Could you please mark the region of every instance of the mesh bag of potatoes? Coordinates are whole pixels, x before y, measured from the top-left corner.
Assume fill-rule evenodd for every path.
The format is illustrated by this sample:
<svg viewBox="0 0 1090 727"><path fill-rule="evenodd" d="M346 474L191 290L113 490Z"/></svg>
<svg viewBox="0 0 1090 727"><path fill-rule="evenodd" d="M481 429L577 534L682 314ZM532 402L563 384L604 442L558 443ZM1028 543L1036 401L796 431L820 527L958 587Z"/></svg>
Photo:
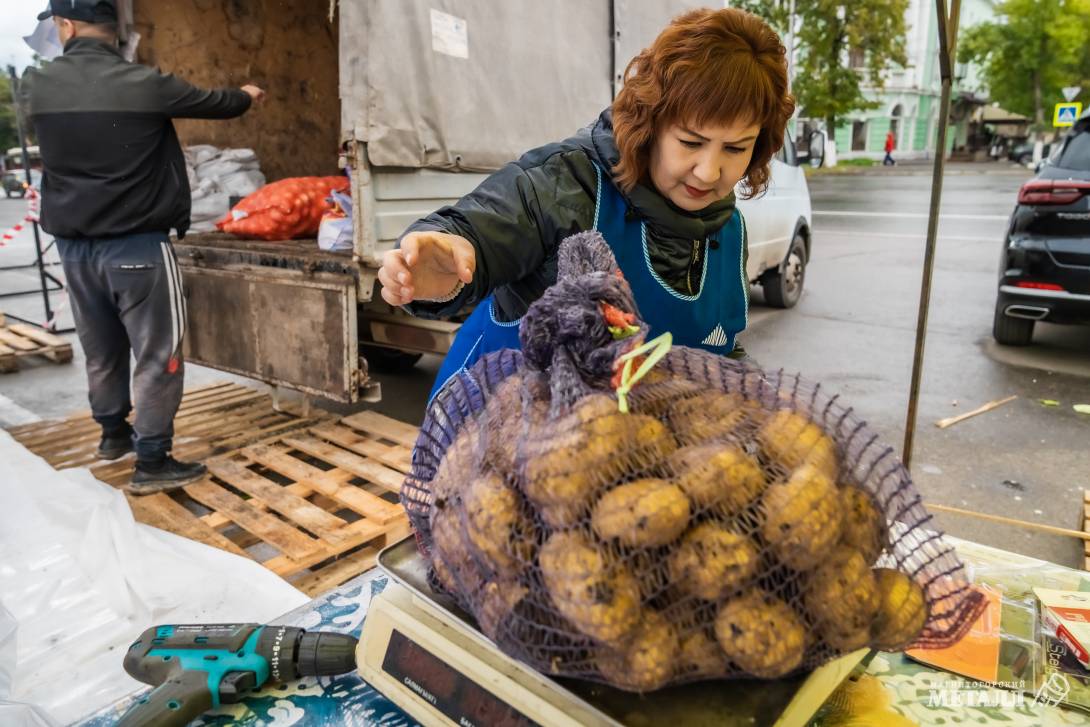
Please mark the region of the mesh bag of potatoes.
<svg viewBox="0 0 1090 727"><path fill-rule="evenodd" d="M521 349L491 353L447 382L430 403L401 494L436 587L450 595L504 652L548 674L589 679L640 692L689 681L733 677L777 678L861 648L946 647L961 638L985 606L951 547L945 543L896 455L838 397L794 375L771 373L709 352L645 340L647 328L607 246L597 233L579 233L561 245L558 282L533 304L520 324Z"/></svg>

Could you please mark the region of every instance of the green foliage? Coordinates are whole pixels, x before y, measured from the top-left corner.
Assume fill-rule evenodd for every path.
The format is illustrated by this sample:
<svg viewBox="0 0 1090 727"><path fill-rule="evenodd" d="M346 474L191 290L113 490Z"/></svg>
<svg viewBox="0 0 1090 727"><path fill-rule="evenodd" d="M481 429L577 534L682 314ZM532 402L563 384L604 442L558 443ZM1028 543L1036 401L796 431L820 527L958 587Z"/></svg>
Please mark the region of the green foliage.
<svg viewBox="0 0 1090 727"><path fill-rule="evenodd" d="M18 144L15 113L10 86L10 81L6 74L1 74L0 79L0 155L5 150Z"/></svg>
<svg viewBox="0 0 1090 727"><path fill-rule="evenodd" d="M796 35L797 63L793 91L807 118L825 118L828 129L836 129L837 118L856 111L876 107L864 95L863 86L880 90L884 85L884 73L891 64L906 65L904 42L907 0L796 0ZM732 4L764 17L787 41L789 0L741 0ZM863 68L850 68L847 59L851 50L864 53Z"/></svg>
<svg viewBox="0 0 1090 727"><path fill-rule="evenodd" d="M1033 118L1038 131L1050 128L1052 105L1064 100L1060 89L1066 86L1083 86L1082 99L1090 98L1090 0L1006 0L996 6L996 20L962 30L958 49L959 61L978 63L992 99L1008 110Z"/></svg>

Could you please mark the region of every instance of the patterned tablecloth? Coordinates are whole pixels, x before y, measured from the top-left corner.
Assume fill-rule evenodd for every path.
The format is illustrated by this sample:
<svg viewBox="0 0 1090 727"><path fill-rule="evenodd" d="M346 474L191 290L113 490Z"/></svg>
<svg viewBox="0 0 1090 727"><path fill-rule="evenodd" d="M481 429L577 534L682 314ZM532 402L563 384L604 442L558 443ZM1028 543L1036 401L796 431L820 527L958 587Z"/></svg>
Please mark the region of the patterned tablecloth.
<svg viewBox="0 0 1090 727"><path fill-rule="evenodd" d="M900 654L879 653L863 664L833 696L813 723L814 727L849 725L856 727L903 727L911 725L966 725L997 724L1006 727L1042 727L1056 725L1090 725L1090 714L1034 701L1034 695L1001 689L921 665ZM404 727L417 722L354 673L337 677L305 678L294 683L266 686L239 704L226 706L197 720L194 725L249 725L265 727L312 726L365 726ZM279 624L349 633L358 637L371 600L387 586L387 577L377 568L273 622ZM1045 585L1056 588L1090 590L1090 574L971 543L954 541L961 555L972 565L979 579L987 579L989 569L1002 568L1004 573L1018 572L1021 586ZM140 692L83 720L81 727L103 727L114 724Z"/></svg>
<svg viewBox="0 0 1090 727"><path fill-rule="evenodd" d="M354 673L333 677L308 677L289 684L269 685L253 693L244 701L207 714L193 725L251 725L255 727L321 726L368 727L375 725L386 727L407 727L418 723ZM350 633L358 638L366 614L372 598L387 586L387 577L379 569L375 569L273 622L304 628ZM105 727L113 725L140 692L99 712L81 723L81 727Z"/></svg>

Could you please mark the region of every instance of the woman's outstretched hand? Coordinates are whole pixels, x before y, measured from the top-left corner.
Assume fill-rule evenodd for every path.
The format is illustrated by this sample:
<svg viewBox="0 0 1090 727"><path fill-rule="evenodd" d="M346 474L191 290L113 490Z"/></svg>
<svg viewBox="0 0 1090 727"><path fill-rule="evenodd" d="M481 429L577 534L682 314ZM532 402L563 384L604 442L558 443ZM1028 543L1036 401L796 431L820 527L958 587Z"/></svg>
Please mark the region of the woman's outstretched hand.
<svg viewBox="0 0 1090 727"><path fill-rule="evenodd" d="M475 251L471 243L461 236L438 232L424 231L410 233L401 240L400 248L386 252L378 276L382 288L381 293L384 300L393 306L402 306L417 300L433 300L447 298L460 282L467 284L472 281L476 266Z"/></svg>

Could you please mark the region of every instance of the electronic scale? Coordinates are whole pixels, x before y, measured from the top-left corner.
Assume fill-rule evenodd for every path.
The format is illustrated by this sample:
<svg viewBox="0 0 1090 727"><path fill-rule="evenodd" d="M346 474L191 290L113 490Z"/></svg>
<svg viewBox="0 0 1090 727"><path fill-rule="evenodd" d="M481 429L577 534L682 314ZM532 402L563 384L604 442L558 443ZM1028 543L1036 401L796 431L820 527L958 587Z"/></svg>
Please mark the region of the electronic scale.
<svg viewBox="0 0 1090 727"><path fill-rule="evenodd" d="M373 598L365 618L357 654L360 676L426 727L496 727L538 725L549 727L644 725L688 725L800 727L808 722L827 697L867 653L865 649L837 660L810 674L776 681L734 680L699 682L639 695L580 680L551 678L503 654L448 597L432 591L427 582L427 566L411 537L381 551L377 562L391 579L385 590Z"/></svg>

